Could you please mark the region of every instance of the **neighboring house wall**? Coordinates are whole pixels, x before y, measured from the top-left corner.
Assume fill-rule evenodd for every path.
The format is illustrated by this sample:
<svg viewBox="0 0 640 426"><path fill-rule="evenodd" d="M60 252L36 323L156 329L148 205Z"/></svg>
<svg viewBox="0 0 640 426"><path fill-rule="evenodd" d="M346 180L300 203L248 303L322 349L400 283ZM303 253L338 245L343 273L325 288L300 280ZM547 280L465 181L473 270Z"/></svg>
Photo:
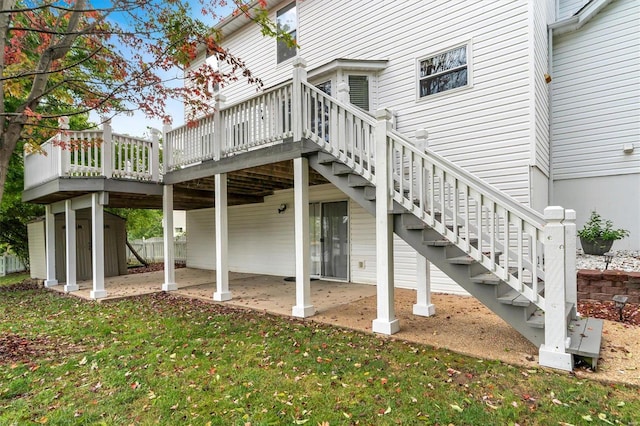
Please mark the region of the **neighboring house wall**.
<svg viewBox="0 0 640 426"><path fill-rule="evenodd" d="M46 266L45 243L45 221L38 221L27 224L28 242L29 255L30 273L31 278L38 279L46 279Z"/></svg>
<svg viewBox="0 0 640 426"><path fill-rule="evenodd" d="M286 276L295 275L294 223L293 190L283 190L265 198L265 203L229 207L229 266L231 271ZM358 283L376 284L376 274L374 218L354 202L349 202L349 221L350 281ZM190 233L187 242L187 267L215 269L215 240L214 209L204 209L187 212L187 228L198 229L197 233ZM403 241L395 236L394 247L396 287L415 288L416 270L416 252ZM310 187L310 202L346 201L347 197L331 184ZM441 272L434 269L432 276L433 291L455 293L465 292ZM288 205L287 210L283 214L278 214L278 207L284 203Z"/></svg>
<svg viewBox="0 0 640 426"><path fill-rule="evenodd" d="M310 0L298 2L298 28L299 56L307 60L309 72L335 58L366 59L388 59L388 67L377 77L377 106L391 108L397 115L397 129L411 136L416 129L425 128L429 131L429 147L526 204L530 203L530 166L534 161L532 146L536 137L536 126L532 102L535 69L530 26L536 2L501 2L469 1L452 3L422 1L406 2L372 1L364 9L359 2L335 2L335 8L325 1ZM468 42L470 46L469 67L470 86L421 98L417 96L418 74L418 59L428 57ZM260 77L268 87L289 79L292 68L290 60L276 65L276 41L262 37L256 25L248 25L226 38L223 43L231 52L242 57L255 75ZM241 80L222 89L228 103L233 103L256 92ZM548 12L544 9L538 24L538 69L544 68L544 39L542 31ZM284 2L272 10L273 19L277 10L289 2ZM544 114L544 104L538 111ZM545 121L539 116L542 128Z"/></svg>
<svg viewBox="0 0 640 426"><path fill-rule="evenodd" d="M579 229L586 221L591 210L596 209L603 217L613 220L615 226L629 229L631 236L615 243L617 249L640 249L640 38L637 33L640 20L640 3L635 0L617 0L612 2L580 29L554 37L552 156L554 186L553 203L577 210ZM624 153L624 145L633 148L632 152Z"/></svg>

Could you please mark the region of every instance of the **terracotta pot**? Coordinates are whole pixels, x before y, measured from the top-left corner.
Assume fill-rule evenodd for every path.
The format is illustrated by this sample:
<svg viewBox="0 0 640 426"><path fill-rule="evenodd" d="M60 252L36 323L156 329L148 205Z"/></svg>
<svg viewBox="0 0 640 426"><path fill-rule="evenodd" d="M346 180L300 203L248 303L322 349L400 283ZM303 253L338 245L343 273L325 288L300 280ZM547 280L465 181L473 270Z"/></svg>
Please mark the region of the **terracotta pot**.
<svg viewBox="0 0 640 426"><path fill-rule="evenodd" d="M594 255L603 255L610 250L613 244L614 240L606 240L608 241L603 240L589 241L581 237L580 239L582 248L585 254Z"/></svg>

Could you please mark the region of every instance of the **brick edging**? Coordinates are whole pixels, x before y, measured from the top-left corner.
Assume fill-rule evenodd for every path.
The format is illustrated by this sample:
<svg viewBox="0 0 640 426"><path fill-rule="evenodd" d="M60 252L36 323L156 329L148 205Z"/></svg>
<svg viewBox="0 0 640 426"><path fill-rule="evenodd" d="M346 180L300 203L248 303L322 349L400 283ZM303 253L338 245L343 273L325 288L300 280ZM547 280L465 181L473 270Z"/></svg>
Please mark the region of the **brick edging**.
<svg viewBox="0 0 640 426"><path fill-rule="evenodd" d="M577 272L577 284L578 300L588 299L592 300L611 301L614 295L626 295L628 298L628 303L640 303L640 272L627 272L616 270L602 270L584 269Z"/></svg>

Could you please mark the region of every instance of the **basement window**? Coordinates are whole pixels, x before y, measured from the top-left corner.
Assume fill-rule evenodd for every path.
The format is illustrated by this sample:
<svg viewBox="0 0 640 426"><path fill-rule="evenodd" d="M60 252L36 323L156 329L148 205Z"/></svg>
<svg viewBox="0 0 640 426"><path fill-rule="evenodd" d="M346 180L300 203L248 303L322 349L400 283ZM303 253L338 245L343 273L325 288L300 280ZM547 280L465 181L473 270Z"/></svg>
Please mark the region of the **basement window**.
<svg viewBox="0 0 640 426"><path fill-rule="evenodd" d="M456 88L468 86L469 82L468 73L468 44L466 44L438 54L418 60L418 86L419 98L421 98Z"/></svg>

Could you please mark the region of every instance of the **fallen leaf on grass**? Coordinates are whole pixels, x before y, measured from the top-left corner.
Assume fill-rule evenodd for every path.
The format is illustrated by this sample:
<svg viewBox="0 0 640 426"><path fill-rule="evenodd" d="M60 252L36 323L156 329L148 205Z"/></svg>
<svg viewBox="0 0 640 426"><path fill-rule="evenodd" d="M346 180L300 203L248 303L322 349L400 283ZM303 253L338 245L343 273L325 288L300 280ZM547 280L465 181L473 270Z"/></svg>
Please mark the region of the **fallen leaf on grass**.
<svg viewBox="0 0 640 426"><path fill-rule="evenodd" d="M455 404L450 404L450 406L454 411L459 412L463 412L463 410L459 405Z"/></svg>

